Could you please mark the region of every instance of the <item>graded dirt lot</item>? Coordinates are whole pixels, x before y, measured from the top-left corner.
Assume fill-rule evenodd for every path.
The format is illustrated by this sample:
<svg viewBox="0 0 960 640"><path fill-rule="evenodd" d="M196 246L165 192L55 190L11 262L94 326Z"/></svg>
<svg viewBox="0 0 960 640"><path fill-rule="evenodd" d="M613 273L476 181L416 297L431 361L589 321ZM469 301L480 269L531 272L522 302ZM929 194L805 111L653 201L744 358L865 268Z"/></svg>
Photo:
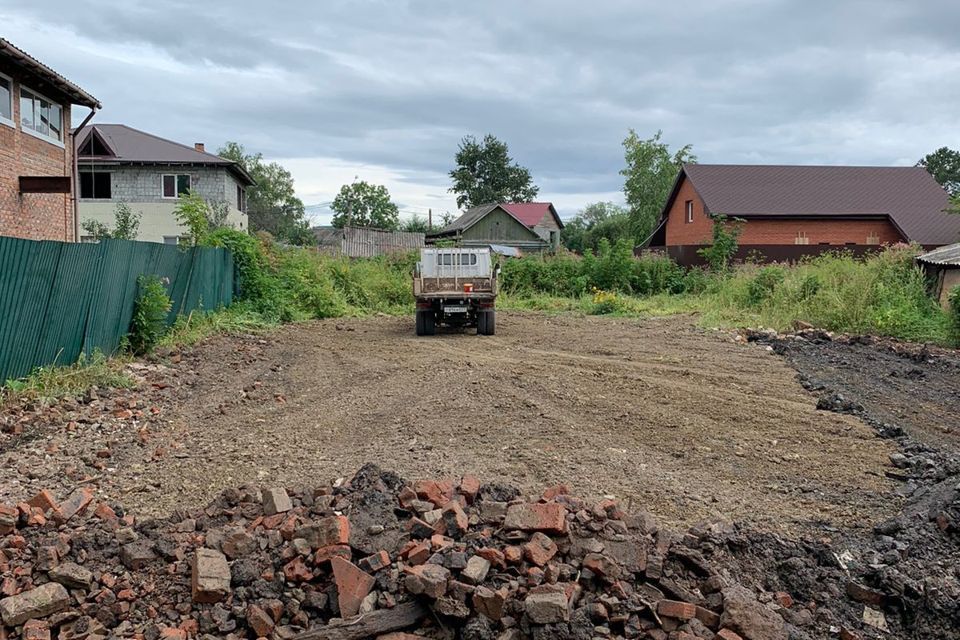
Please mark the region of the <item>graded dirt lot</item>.
<svg viewBox="0 0 960 640"><path fill-rule="evenodd" d="M164 514L181 504L203 504L223 488L246 482L291 485L350 475L368 460L412 478L454 476L469 472L531 488L562 482L584 496L614 495L678 525L720 516L774 530L818 526L868 527L896 512L898 503L884 474L892 447L856 418L815 410L815 398L800 387L794 370L763 346L735 344L727 333L702 331L685 317L640 320L500 313L496 338L457 333L417 339L410 318L347 319L289 326L261 338L216 337L185 355L173 380L175 401L162 415L173 453L125 466L114 456L116 498L138 514Z"/></svg>

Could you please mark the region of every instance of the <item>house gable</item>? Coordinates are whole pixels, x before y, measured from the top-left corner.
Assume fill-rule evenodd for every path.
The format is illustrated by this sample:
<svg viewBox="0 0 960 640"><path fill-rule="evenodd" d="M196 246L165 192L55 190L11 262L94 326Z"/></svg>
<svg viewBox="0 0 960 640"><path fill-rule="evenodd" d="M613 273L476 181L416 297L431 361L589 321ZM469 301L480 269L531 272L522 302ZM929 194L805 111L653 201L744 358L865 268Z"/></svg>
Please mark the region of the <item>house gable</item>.
<svg viewBox="0 0 960 640"><path fill-rule="evenodd" d="M498 205L470 225L461 232L461 236L466 240L479 240L502 243L512 241L542 242L541 237L511 214Z"/></svg>

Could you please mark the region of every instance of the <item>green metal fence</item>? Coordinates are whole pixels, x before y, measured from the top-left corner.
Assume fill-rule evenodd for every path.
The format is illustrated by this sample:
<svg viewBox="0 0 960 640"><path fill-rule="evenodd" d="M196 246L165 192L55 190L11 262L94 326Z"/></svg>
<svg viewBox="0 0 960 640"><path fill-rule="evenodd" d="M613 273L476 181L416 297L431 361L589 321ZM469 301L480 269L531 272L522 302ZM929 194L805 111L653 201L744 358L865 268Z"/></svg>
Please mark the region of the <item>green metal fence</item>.
<svg viewBox="0 0 960 640"><path fill-rule="evenodd" d="M164 279L173 304L167 323L172 323L178 315L201 309L211 310L231 304L233 295L233 257L228 250L217 248L182 248L164 244L118 240L104 240L96 244L79 244L0 237L0 385L6 379L22 377L40 365L73 363L83 354L90 354L97 350L108 355L115 352L128 331L137 294L137 281L140 275L155 275Z"/></svg>

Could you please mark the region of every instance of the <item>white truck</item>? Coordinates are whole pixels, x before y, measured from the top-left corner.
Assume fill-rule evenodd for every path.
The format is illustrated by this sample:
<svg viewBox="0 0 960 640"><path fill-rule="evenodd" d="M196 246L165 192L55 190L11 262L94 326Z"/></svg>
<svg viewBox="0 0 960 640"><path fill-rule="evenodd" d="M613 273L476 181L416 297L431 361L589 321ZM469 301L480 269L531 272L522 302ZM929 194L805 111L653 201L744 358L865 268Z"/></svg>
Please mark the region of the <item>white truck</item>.
<svg viewBox="0 0 960 640"><path fill-rule="evenodd" d="M417 336L434 335L438 324L459 328L476 326L478 335L495 335L495 301L498 291L499 264L494 264L490 250L486 248L424 248L415 269L413 279L413 290L416 303L416 332Z"/></svg>

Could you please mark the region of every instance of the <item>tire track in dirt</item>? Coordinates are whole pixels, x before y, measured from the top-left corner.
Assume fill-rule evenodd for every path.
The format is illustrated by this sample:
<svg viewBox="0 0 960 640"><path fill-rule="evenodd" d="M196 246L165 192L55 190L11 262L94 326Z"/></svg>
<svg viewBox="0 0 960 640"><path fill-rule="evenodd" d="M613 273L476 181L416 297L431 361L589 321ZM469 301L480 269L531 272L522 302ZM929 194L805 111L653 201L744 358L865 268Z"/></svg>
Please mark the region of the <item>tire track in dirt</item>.
<svg viewBox="0 0 960 640"><path fill-rule="evenodd" d="M452 333L416 339L410 318L378 318L329 321L283 327L267 338L252 364L223 371L241 339L216 338L198 348L189 361L201 375L171 419L189 427L185 447L191 457L164 459L146 468L144 483L160 483L161 490L130 495L138 510L161 514L182 501L201 503L223 487L244 482L296 484L349 474L369 460L410 477L456 475L469 472L530 487L565 481L583 496L615 494L678 524L714 517L744 520L769 529L806 527L815 521L862 528L895 512L898 505L883 474L891 448L855 418L816 411L813 399L798 385L794 371L759 345L736 345L722 334L704 332L682 317L635 320L501 313L496 338Z"/></svg>

